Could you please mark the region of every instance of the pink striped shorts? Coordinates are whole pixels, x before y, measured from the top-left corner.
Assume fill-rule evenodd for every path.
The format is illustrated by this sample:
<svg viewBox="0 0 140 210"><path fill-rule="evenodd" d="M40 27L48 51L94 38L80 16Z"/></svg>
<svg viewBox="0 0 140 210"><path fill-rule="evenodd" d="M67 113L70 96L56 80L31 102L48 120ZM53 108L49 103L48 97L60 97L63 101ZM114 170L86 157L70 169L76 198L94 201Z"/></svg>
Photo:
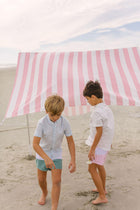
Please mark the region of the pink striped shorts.
<svg viewBox="0 0 140 210"><path fill-rule="evenodd" d="M96 148L95 151L95 159L94 159L90 162L100 165L104 165L104 164L108 151L106 151L100 148Z"/></svg>

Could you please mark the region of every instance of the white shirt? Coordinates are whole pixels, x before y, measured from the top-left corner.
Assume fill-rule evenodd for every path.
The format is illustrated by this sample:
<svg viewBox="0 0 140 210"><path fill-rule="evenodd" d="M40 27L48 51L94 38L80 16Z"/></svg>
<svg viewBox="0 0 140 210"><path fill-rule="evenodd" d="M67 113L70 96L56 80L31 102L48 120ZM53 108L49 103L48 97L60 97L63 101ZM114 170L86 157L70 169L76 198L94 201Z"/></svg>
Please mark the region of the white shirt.
<svg viewBox="0 0 140 210"><path fill-rule="evenodd" d="M61 146L64 135L65 133L65 136L71 136L72 134L69 122L68 123L67 119L62 116L55 122L52 122L47 114L42 118L39 121L37 127L35 131L34 136L41 137L40 144L39 144L44 151L52 160L57 159L62 159L62 151ZM39 156L36 152L36 158L42 160L44 160Z"/></svg>
<svg viewBox="0 0 140 210"><path fill-rule="evenodd" d="M109 151L111 146L114 134L114 119L113 114L111 110L108 106L103 103L99 103L92 108L94 108L91 115L90 124L90 134L87 140L86 139L86 144L90 146L91 146L94 140L94 139L96 132L96 127L103 127L103 132L98 144L97 147L103 149L107 151Z"/></svg>

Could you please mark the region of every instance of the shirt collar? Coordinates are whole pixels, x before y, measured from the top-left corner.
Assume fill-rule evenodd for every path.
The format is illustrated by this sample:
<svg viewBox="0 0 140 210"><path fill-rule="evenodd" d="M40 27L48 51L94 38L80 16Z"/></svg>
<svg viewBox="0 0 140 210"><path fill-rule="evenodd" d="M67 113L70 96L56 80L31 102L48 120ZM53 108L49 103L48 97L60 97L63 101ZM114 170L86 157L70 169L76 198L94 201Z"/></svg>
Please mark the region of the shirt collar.
<svg viewBox="0 0 140 210"><path fill-rule="evenodd" d="M97 105L94 106L97 107L102 107L104 104L104 102L100 102L102 103L98 103Z"/></svg>
<svg viewBox="0 0 140 210"><path fill-rule="evenodd" d="M62 116L60 116L60 117L56 122L52 122L50 119L48 113L47 115L47 119L49 124L51 125L55 125L61 120Z"/></svg>

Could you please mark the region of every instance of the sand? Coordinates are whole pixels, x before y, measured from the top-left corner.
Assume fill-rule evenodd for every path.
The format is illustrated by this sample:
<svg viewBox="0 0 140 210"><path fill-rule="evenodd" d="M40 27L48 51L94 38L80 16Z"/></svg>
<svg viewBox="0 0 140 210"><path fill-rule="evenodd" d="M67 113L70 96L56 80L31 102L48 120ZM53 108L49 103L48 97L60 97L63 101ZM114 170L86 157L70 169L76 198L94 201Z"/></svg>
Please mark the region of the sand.
<svg viewBox="0 0 140 210"><path fill-rule="evenodd" d="M105 166L107 174L107 179L106 186L108 193L107 197L109 201L108 203L96 206L92 205L91 201L98 195L90 191L95 187L88 172L87 160L88 148L85 144L85 140L89 133L89 119L90 113L80 116L68 117L71 125L76 146L77 171L70 175L68 168L69 160L70 158L65 137L63 143L63 168L61 193L58 210L108 210L140 210L140 204L139 198L140 192L140 111L140 107L128 107L110 106L115 116L115 133L112 150L108 154ZM51 209L51 173L48 173L48 188L49 192L46 205L40 207L37 203L41 192L37 181L35 160L28 160L28 155L36 155L32 148L32 143L33 135L37 121L41 117L46 113L41 113L29 114L30 134L31 147L29 147L29 142L26 118L26 116L24 116L7 119L4 122L0 127L0 209L5 210L36 210L40 209L49 210ZM3 119L6 111L14 83L15 73L15 68L9 68L0 70L0 122Z"/></svg>

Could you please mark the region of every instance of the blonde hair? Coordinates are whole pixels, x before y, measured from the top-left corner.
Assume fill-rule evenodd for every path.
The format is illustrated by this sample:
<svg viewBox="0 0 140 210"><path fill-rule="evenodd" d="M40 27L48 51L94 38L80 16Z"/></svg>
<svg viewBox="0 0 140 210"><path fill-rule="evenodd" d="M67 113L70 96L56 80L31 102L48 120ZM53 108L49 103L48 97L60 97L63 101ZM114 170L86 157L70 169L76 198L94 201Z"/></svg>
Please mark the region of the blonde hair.
<svg viewBox="0 0 140 210"><path fill-rule="evenodd" d="M50 112L54 115L60 114L64 109L65 103L63 98L57 95L53 95L51 96L50 96L46 99L45 104L45 108L46 112Z"/></svg>

